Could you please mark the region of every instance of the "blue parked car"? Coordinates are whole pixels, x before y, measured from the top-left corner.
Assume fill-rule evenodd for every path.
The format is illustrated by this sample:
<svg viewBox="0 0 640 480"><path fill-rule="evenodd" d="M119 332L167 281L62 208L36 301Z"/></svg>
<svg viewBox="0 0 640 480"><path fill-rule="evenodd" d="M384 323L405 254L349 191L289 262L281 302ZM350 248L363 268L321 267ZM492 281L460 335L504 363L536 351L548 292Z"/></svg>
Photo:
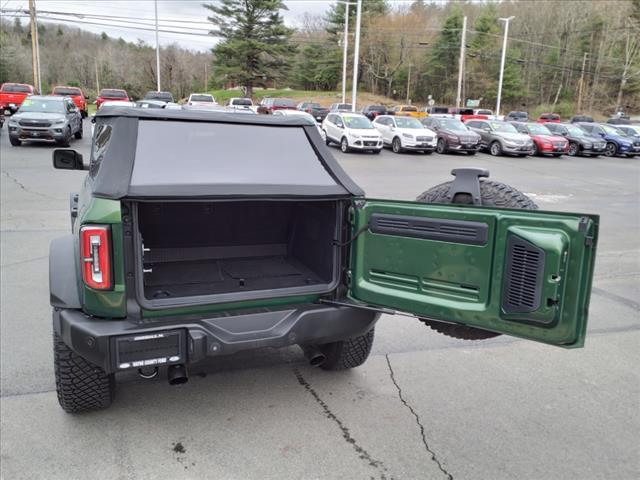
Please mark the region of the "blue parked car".
<svg viewBox="0 0 640 480"><path fill-rule="evenodd" d="M601 137L607 142L604 154L609 157L613 157L617 155L625 155L629 157L640 155L640 138L629 136L624 132L618 128L612 125L581 122L576 125L592 136Z"/></svg>

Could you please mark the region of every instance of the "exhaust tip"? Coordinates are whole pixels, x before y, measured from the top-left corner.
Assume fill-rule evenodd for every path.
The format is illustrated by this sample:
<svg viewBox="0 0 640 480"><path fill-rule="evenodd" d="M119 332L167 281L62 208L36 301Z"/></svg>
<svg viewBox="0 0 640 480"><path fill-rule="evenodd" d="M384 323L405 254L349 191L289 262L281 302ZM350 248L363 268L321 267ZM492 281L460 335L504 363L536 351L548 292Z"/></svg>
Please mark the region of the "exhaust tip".
<svg viewBox="0 0 640 480"><path fill-rule="evenodd" d="M322 351L316 346L312 345L305 345L300 347L301 348L310 365L313 367L318 367L325 363L326 357Z"/></svg>
<svg viewBox="0 0 640 480"><path fill-rule="evenodd" d="M171 365L168 369L168 383L171 385L179 385L184 384L188 382L188 377L186 367L182 363L178 365Z"/></svg>
<svg viewBox="0 0 640 480"><path fill-rule="evenodd" d="M325 361L326 359L324 354L321 353L309 358L309 364L314 367L318 367L322 365Z"/></svg>

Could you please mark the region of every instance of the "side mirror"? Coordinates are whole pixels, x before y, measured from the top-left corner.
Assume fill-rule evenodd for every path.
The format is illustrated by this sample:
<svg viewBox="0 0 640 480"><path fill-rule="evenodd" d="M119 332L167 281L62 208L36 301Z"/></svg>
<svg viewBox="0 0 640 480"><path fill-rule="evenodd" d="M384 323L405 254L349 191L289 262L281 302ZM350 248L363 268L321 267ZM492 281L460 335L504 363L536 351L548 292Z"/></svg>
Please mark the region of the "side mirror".
<svg viewBox="0 0 640 480"><path fill-rule="evenodd" d="M53 160L53 165L55 169L78 170L87 170L89 169L84 167L82 155L76 151L71 149L55 149L52 154Z"/></svg>
<svg viewBox="0 0 640 480"><path fill-rule="evenodd" d="M492 130L488 127L483 127L482 130L486 132L490 132Z"/></svg>
<svg viewBox="0 0 640 480"><path fill-rule="evenodd" d="M341 123L337 123L336 126L341 129L345 128L343 127L345 126Z"/></svg>

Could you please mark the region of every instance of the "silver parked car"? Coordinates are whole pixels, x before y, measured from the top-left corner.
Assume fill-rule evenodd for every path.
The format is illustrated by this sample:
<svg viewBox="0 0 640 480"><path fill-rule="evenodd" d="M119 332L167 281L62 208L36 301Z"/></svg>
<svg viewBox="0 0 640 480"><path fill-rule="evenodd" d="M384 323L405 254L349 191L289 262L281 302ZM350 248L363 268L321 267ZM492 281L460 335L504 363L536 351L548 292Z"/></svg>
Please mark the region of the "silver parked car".
<svg viewBox="0 0 640 480"><path fill-rule="evenodd" d="M52 141L61 146L68 146L72 138L81 139L83 134L83 126L81 112L70 97L52 96L29 96L23 102L16 114L10 117L8 124L8 132L11 145L20 146L23 141Z"/></svg>
<svg viewBox="0 0 640 480"><path fill-rule="evenodd" d="M503 154L510 154L520 156L532 155L534 152L534 145L532 139L526 134L519 133L512 124L500 121L482 120L477 120L473 119L466 122L466 126L481 136L481 148L489 151L492 155L497 156Z"/></svg>

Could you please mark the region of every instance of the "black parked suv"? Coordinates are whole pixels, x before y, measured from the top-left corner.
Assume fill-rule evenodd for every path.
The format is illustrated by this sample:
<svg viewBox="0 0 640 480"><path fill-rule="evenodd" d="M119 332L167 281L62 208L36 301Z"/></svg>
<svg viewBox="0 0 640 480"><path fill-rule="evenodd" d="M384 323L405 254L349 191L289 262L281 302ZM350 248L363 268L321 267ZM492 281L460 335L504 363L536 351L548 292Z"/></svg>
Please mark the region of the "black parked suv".
<svg viewBox="0 0 640 480"><path fill-rule="evenodd" d="M528 122L529 116L528 118L528 113L523 111L511 111L505 116L504 121Z"/></svg>
<svg viewBox="0 0 640 480"><path fill-rule="evenodd" d="M606 142L601 138L590 135L578 126L570 123L566 124L554 123L552 122L543 124L554 134L565 137L569 142L568 155L573 156L583 155L586 156L597 157L605 152Z"/></svg>
<svg viewBox="0 0 640 480"><path fill-rule="evenodd" d="M451 152L465 152L470 155L475 155L476 152L480 150L480 146L481 136L475 132L471 130L463 123L459 120L454 118L427 117L420 120L423 125L437 133L437 142L436 151L440 154Z"/></svg>
<svg viewBox="0 0 640 480"><path fill-rule="evenodd" d="M187 382L189 365L246 350L300 345L311 365L333 371L361 366L371 352L375 325L381 312L403 312L448 336L476 340L506 334L568 348L584 346L599 219L594 215L539 211L529 197L506 185L486 179L488 170L454 169L455 180L427 190L414 201L369 199L344 171L322 140L315 123L298 116L247 115L191 110L146 109L114 106L97 112L91 154L86 166L80 154L67 148L53 152L54 168L88 171L80 194L71 196L72 231L52 241L50 248L50 302L53 308L53 359L58 401L67 413L107 407L114 398L116 373L137 372L149 379L165 369L170 385Z"/></svg>
<svg viewBox="0 0 640 480"><path fill-rule="evenodd" d="M373 121L377 116L382 115L386 115L390 114L385 106L381 105L367 105L362 109L361 113L365 116L370 120Z"/></svg>

